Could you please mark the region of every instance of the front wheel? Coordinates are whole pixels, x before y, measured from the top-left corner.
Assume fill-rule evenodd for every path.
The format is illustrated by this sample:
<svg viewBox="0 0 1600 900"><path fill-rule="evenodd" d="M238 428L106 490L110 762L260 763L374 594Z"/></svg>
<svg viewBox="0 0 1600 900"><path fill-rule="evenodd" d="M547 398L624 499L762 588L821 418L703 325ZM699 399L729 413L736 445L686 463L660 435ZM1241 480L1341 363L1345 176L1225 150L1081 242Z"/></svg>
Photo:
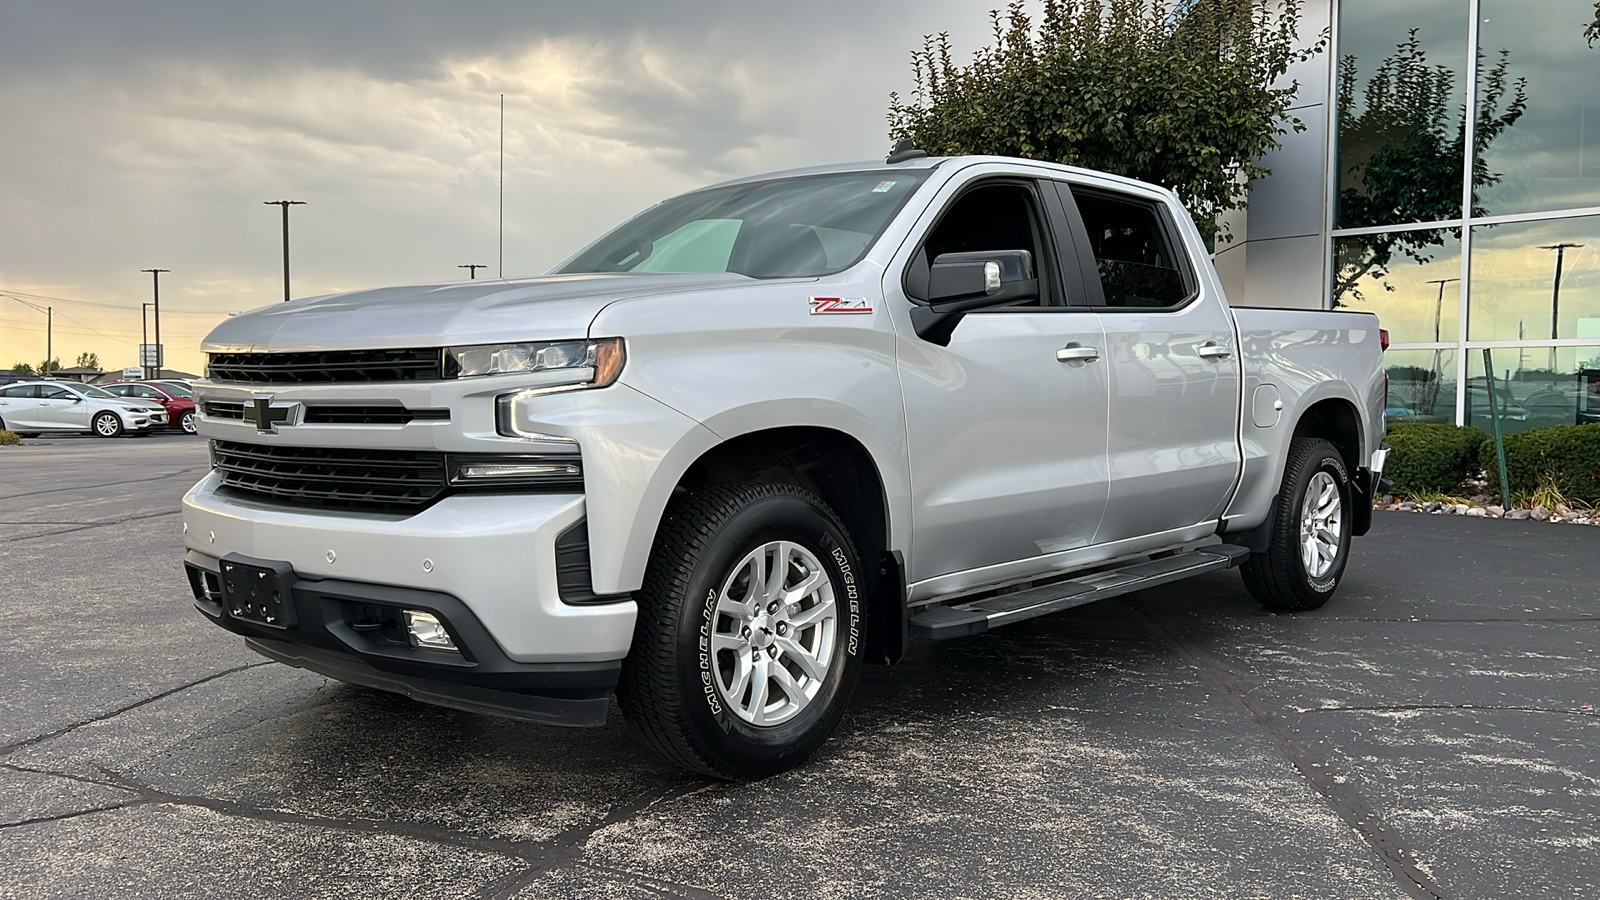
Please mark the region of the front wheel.
<svg viewBox="0 0 1600 900"><path fill-rule="evenodd" d="M672 499L659 529L641 592L633 645L618 686L619 703L653 748L677 764L722 779L760 778L801 764L822 744L839 720L859 672L863 622L858 561L849 537L836 515L817 497L787 485L735 483L706 485Z"/></svg>
<svg viewBox="0 0 1600 900"><path fill-rule="evenodd" d="M1346 566L1350 542L1352 492L1345 464L1337 449L1327 440L1300 438L1291 443L1282 487L1274 501L1272 530L1267 552L1250 554L1240 571L1247 589L1261 604L1278 609L1301 611L1319 608L1331 597Z"/></svg>
<svg viewBox="0 0 1600 900"><path fill-rule="evenodd" d="M113 438L123 434L124 428L122 421L115 413L103 412L96 415L92 422L92 427L95 434L105 438Z"/></svg>
<svg viewBox="0 0 1600 900"><path fill-rule="evenodd" d="M193 410L186 410L180 416L178 425L184 434L195 434L197 430L195 422L195 415Z"/></svg>

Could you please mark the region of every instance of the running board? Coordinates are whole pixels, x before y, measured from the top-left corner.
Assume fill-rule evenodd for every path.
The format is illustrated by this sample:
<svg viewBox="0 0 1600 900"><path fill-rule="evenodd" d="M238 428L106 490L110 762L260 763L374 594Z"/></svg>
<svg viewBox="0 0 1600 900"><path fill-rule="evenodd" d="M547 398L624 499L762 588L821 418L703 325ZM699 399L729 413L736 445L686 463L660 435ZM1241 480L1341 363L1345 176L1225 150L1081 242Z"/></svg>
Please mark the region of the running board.
<svg viewBox="0 0 1600 900"><path fill-rule="evenodd" d="M997 627L1209 572L1233 568L1241 564L1250 552L1246 547L1228 544L1209 545L1179 554L1135 563L1017 592L987 596L979 599L929 607L913 615L908 622L910 635L936 640L970 636Z"/></svg>

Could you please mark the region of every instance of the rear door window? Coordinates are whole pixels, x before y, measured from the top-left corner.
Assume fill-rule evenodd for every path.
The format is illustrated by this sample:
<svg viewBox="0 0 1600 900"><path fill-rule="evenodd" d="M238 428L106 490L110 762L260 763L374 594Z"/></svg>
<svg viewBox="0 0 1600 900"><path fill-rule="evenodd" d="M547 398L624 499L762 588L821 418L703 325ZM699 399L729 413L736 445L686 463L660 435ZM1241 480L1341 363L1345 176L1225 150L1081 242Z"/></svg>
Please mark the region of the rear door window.
<svg viewBox="0 0 1600 900"><path fill-rule="evenodd" d="M1083 227L1100 278L1104 307L1155 309L1182 306L1193 293L1187 261L1176 245L1175 237L1158 205L1136 197L1074 187L1071 193L1082 219Z"/></svg>

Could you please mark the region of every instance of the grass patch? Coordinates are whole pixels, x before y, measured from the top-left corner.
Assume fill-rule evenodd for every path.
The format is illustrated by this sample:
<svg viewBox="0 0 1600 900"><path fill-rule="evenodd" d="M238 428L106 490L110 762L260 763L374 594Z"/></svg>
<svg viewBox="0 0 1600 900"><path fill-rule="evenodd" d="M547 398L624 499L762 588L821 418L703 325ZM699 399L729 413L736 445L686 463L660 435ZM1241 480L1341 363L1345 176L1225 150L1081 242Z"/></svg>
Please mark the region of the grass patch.
<svg viewBox="0 0 1600 900"><path fill-rule="evenodd" d="M21 440L20 436L9 430L0 429L0 446L13 445L19 444Z"/></svg>

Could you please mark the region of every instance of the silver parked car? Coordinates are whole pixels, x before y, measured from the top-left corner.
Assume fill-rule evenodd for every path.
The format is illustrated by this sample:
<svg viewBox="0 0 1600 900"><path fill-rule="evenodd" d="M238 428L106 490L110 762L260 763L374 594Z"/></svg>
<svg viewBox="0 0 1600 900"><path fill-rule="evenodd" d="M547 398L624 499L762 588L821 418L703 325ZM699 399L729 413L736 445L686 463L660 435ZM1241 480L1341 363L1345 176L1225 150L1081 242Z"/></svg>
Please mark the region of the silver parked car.
<svg viewBox="0 0 1600 900"><path fill-rule="evenodd" d="M99 388L70 382L50 381L19 382L0 388L0 426L28 438L44 432L89 432L102 437L115 437L128 433L145 433L167 427L168 419L165 409L153 402L117 396Z"/></svg>

